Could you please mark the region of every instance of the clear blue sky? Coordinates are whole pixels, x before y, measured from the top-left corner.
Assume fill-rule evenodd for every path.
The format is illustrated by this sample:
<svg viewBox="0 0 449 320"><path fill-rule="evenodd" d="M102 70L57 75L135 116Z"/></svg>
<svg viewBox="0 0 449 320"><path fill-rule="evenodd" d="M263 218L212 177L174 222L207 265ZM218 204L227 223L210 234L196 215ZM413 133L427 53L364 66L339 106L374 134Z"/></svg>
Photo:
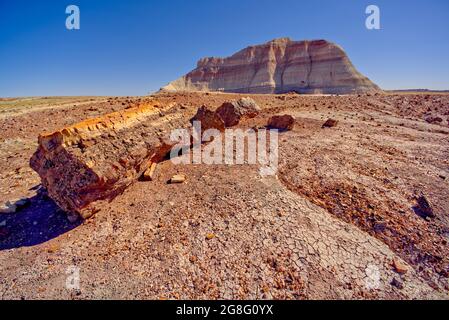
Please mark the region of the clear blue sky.
<svg viewBox="0 0 449 320"><path fill-rule="evenodd" d="M449 0L374 0L370 1L358 0L278 0L221 0L121 1L80 0L60 1L0 0L0 96L85 95L143 95L155 90L194 68L198 59L204 56L226 56L249 45L262 43L277 37L289 37L295 40L310 39L326 39L340 44L360 71L385 89L416 88L449 89ZM70 31L65 28L65 7L71 4L79 5L81 13L81 30ZM379 5L381 12L381 30L366 30L365 25L365 7L370 4Z"/></svg>

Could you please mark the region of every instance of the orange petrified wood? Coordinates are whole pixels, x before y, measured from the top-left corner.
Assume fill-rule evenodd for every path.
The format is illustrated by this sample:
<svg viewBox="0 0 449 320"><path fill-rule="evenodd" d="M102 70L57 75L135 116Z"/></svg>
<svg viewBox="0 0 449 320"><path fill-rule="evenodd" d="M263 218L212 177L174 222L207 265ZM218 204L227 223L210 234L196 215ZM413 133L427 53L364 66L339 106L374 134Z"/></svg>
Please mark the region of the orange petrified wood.
<svg viewBox="0 0 449 320"><path fill-rule="evenodd" d="M140 176L149 166L153 162L159 161L171 149L171 143L167 138L171 129L188 126L186 118L176 110L176 105L163 106L155 101L140 106L109 114L98 118L86 120L79 123L54 132L41 134L38 139L39 145L30 162L31 167L40 175L43 185L47 190L50 197L64 210L72 217L79 215L83 218L87 218L97 211L101 202L113 199Z"/></svg>

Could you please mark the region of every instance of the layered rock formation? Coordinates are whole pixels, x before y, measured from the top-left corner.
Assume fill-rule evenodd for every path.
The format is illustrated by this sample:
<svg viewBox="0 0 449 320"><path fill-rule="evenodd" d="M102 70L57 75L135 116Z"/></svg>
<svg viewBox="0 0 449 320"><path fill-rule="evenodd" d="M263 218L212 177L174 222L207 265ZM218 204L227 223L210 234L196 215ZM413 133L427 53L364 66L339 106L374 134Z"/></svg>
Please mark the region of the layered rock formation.
<svg viewBox="0 0 449 320"><path fill-rule="evenodd" d="M90 119L52 133L39 135L39 146L30 161L31 167L40 175L43 185L47 190L50 197L63 209L68 213L87 218L98 210L98 202L109 201L122 192L133 182L139 178L152 162L157 162L173 147L169 139L169 134L172 129L184 127L188 125L187 117L177 110L176 105L162 106L157 101L148 104L109 114L99 118Z"/></svg>
<svg viewBox="0 0 449 320"><path fill-rule="evenodd" d="M227 58L203 58L198 61L197 68L180 78L160 89L164 91L216 91L242 93L283 93L293 91L300 93L330 93L334 94L357 93L380 90L375 84L356 70L341 47L337 45L324 40L304 41L293 41L287 38L273 40L265 44L248 47Z"/></svg>

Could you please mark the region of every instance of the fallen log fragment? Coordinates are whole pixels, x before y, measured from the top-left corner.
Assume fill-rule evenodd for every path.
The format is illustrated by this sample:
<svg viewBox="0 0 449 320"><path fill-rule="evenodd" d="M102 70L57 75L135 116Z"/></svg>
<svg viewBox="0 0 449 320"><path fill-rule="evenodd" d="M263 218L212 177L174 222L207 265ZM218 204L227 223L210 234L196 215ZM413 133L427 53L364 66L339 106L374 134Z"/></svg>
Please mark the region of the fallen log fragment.
<svg viewBox="0 0 449 320"><path fill-rule="evenodd" d="M173 184L181 183L185 182L186 178L187 177L183 174L178 174L174 175L170 180L170 183Z"/></svg>
<svg viewBox="0 0 449 320"><path fill-rule="evenodd" d="M40 175L43 185L47 190L50 197L64 210L72 217L79 215L83 218L87 218L98 211L102 202L109 201L125 190L129 185L135 181L149 168L150 164L161 160L170 150L173 145L169 139L170 131L177 128L185 128L189 126L188 117L177 109L177 105L163 106L155 101L140 106L113 113L94 119L90 119L54 132L41 134L38 139L38 148L30 160L30 166Z"/></svg>
<svg viewBox="0 0 449 320"><path fill-rule="evenodd" d="M148 181L152 181L154 176L154 174L157 164L156 162L153 162L148 169L145 170L142 177L143 177L143 180Z"/></svg>

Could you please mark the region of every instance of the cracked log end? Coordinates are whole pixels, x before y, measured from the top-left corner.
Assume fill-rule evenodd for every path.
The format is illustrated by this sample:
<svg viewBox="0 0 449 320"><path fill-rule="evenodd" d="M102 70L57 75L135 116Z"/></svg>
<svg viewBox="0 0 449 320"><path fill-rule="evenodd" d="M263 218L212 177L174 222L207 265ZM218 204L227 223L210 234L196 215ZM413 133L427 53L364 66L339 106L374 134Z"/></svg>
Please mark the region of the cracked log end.
<svg viewBox="0 0 449 320"><path fill-rule="evenodd" d="M38 148L30 160L30 166L40 175L43 185L48 191L49 196L64 210L71 216L78 215L86 219L99 210L102 204L111 200L126 189L130 184L137 180L152 162L160 161L171 148L172 144L167 137L172 129L187 127L188 123L183 115L175 110L175 105L164 106L154 101L147 104L121 111L108 114L99 118L89 119L54 132L41 134L38 139Z"/></svg>

